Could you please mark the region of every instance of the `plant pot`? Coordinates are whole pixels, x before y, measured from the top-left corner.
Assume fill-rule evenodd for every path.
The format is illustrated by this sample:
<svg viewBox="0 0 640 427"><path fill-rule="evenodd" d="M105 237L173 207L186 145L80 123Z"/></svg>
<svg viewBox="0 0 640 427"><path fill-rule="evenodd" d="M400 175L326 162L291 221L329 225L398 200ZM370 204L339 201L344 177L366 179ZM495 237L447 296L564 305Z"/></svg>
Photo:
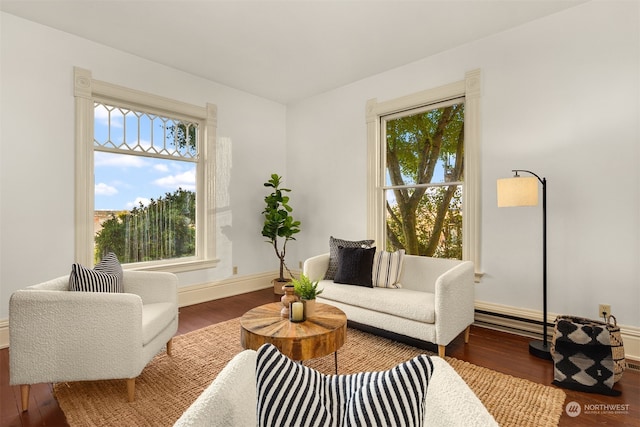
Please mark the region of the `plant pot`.
<svg viewBox="0 0 640 427"><path fill-rule="evenodd" d="M305 317L309 318L314 316L316 311L316 299L312 299L308 300L303 299L302 301L304 305L304 309Z"/></svg>
<svg viewBox="0 0 640 427"><path fill-rule="evenodd" d="M273 279L272 282L274 290L274 294L280 295L284 295L284 291L283 291L282 287L292 281L290 280L292 279L285 279L285 282L281 281L277 278L278 279Z"/></svg>

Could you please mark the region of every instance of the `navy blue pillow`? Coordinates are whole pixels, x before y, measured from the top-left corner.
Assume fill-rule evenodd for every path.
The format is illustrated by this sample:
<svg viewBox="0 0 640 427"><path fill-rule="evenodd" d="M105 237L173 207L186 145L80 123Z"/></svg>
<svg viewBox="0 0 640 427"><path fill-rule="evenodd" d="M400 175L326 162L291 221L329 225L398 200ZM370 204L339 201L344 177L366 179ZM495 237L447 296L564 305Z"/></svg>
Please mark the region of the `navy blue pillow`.
<svg viewBox="0 0 640 427"><path fill-rule="evenodd" d="M373 287L372 278L372 269L376 248L353 248L338 246L338 266L334 281L336 283L362 286L367 287Z"/></svg>

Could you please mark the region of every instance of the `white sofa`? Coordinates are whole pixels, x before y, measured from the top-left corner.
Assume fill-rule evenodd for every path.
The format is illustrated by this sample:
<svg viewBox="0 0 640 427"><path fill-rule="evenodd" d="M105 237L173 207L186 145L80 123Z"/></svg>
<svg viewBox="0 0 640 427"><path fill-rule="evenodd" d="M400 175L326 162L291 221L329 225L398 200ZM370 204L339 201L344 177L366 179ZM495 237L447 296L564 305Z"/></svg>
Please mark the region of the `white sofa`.
<svg viewBox="0 0 640 427"><path fill-rule="evenodd" d="M405 255L400 279L401 289L356 286L335 283L331 280L322 280L329 266L329 253L309 258L304 262L303 273L313 281L320 280L319 289L323 289L322 294L317 297L317 301L338 307L345 313L349 321L436 344L439 356L444 358L446 345L464 331L466 343L469 339L469 327L474 321L474 270L472 262L410 255Z"/></svg>
<svg viewBox="0 0 640 427"><path fill-rule="evenodd" d="M212 382L175 423L173 427L221 427L257 426L256 412L257 404L256 381L256 351L245 350L234 357ZM425 403L425 426L441 427L486 427L498 425L477 397L449 364L439 357L432 357L434 365L433 374L429 383Z"/></svg>
<svg viewBox="0 0 640 427"><path fill-rule="evenodd" d="M123 271L123 293L85 292L69 291L69 276L64 276L14 292L11 297L9 306L10 358L10 385L21 385L23 411L28 410L29 384L70 381L113 379L127 379L128 399L133 401L135 390L135 379L154 356L167 345L167 353L171 353L171 341L178 328L177 278L174 274L161 272Z"/></svg>

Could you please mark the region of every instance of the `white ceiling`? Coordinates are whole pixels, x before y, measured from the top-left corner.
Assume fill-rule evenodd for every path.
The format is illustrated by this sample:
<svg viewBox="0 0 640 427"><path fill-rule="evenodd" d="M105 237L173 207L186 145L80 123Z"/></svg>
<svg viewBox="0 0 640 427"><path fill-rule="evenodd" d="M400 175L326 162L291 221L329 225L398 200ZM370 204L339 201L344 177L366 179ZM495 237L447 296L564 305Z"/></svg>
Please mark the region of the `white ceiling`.
<svg viewBox="0 0 640 427"><path fill-rule="evenodd" d="M64 1L0 0L0 10L238 89L285 104L314 95L508 29L582 3L587 0L519 0L327 1L290 0L286 1L227 1L155 0L104 1L86 0Z"/></svg>

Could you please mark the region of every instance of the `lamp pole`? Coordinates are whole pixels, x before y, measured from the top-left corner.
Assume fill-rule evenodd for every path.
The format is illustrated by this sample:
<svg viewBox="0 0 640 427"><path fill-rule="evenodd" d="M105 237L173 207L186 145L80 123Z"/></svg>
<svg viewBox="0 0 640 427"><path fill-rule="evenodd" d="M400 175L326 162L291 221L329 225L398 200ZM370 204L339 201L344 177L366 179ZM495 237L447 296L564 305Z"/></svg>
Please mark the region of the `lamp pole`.
<svg viewBox="0 0 640 427"><path fill-rule="evenodd" d="M547 205L546 196L546 178L542 178L535 173L527 170L512 170L517 178L519 172L524 172L535 176L542 185L543 223L543 323L543 341L534 340L529 342L529 350L530 354L543 359L552 360L549 343L548 344L547 323L547 218L546 209Z"/></svg>

